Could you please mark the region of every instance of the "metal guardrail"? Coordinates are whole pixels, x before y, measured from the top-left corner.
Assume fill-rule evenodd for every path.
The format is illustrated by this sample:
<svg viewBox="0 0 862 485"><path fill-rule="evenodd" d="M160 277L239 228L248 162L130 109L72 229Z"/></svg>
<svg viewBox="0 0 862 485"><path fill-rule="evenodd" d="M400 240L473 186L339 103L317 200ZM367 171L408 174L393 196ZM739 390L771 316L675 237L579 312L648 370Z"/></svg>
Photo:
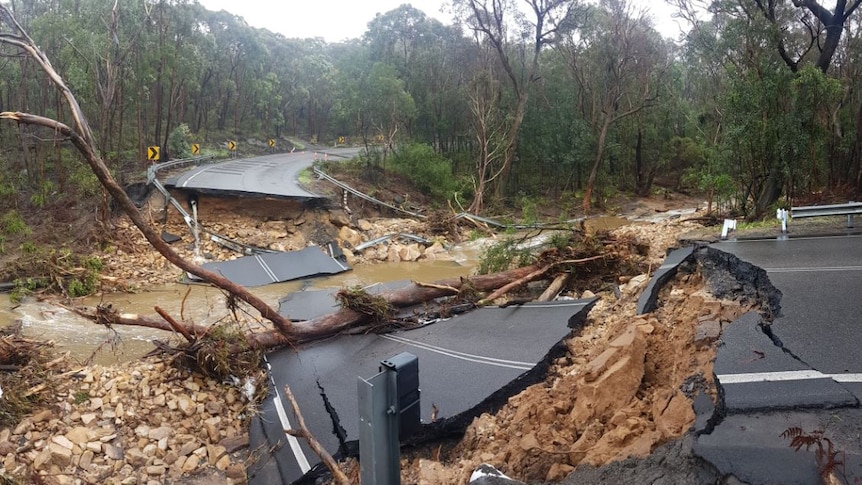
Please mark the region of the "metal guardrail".
<svg viewBox="0 0 862 485"><path fill-rule="evenodd" d="M853 222L853 216L862 214L862 202L854 202L852 201L845 204L837 204L812 206L792 207L790 211L791 219L813 217L842 216L847 216L847 227L850 228L854 227Z"/></svg>
<svg viewBox="0 0 862 485"><path fill-rule="evenodd" d="M338 187L362 199L388 208L394 211L399 212L421 219L425 219L427 216L400 208L371 197L330 176L316 167L313 168L315 174L320 178L324 179L332 183Z"/></svg>
<svg viewBox="0 0 862 485"><path fill-rule="evenodd" d="M171 204L180 214L187 225L194 235L196 230L208 234L209 234L212 241L222 246L235 251L241 254L248 255L259 253L274 253L278 251L260 248L241 243L214 232L204 227L193 217L186 211L182 204L173 197L166 188L156 177L156 172L163 169L176 167L188 164L196 164L208 160L213 160L215 156L202 156L185 159L180 159L153 165L148 168L147 172L148 180L165 198L166 202Z"/></svg>

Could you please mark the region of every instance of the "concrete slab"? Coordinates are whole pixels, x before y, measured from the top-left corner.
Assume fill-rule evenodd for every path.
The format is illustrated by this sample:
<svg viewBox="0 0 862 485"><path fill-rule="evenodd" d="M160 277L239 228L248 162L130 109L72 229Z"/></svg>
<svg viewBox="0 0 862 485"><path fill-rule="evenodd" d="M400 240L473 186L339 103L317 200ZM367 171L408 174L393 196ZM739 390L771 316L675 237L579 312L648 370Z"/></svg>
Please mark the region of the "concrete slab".
<svg viewBox="0 0 862 485"><path fill-rule="evenodd" d="M268 253L242 257L229 261L205 263L201 267L219 274L238 284L249 287L260 286L280 282L322 275L338 274L352 269L345 263L332 258L317 247L308 247L302 250L280 253Z"/></svg>
<svg viewBox="0 0 862 485"><path fill-rule="evenodd" d="M424 423L420 439L430 439L462 432L475 416L496 409L510 397L531 384L543 379L550 361L566 351L561 341L583 322L595 299L531 304L501 308L485 308L417 329L389 334L344 336L313 343L299 349L284 349L268 355L275 392L287 383L296 396L308 427L330 453L341 455L357 454L358 422L356 390L357 377L370 377L379 372L379 362L404 351L410 352L419 358L421 413ZM303 459L314 465L317 457L303 449L302 444L292 447L279 432L285 424L277 412L278 395L267 399L270 404L259 418L261 428L251 438L251 447L274 447L274 454L283 483L291 483L304 475ZM439 409L437 422L429 423L433 404ZM252 477L251 484L273 483ZM289 411L285 418L294 419Z"/></svg>
<svg viewBox="0 0 862 485"><path fill-rule="evenodd" d="M692 255L695 246L690 246L684 248L672 250L667 256L663 264L655 272L647 287L638 299L637 308L637 314L642 314L649 313L655 310L657 303L658 294L662 287L675 275L679 265Z"/></svg>

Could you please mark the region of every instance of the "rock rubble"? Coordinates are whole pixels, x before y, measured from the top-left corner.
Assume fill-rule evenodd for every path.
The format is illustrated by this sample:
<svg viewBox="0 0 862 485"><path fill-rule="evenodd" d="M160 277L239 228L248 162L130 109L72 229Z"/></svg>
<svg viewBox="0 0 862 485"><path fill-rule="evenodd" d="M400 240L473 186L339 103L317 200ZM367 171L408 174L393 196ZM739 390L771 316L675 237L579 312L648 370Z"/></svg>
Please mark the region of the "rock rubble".
<svg viewBox="0 0 862 485"><path fill-rule="evenodd" d="M214 483L244 483L247 440L244 421L254 409L242 392L233 386L171 368L163 362L151 360L105 367L93 366L65 373L57 379L54 402L23 419L14 427L0 430L0 446L5 474L25 478L40 475L44 483L69 484L144 484L183 483L179 479L206 473L217 479Z"/></svg>

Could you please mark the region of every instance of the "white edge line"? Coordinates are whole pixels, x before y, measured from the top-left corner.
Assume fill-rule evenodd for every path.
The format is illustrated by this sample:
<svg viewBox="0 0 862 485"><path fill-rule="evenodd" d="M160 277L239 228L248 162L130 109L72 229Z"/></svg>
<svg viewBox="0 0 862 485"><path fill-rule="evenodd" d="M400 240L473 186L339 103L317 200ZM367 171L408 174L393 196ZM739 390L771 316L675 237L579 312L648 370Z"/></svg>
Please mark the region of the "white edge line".
<svg viewBox="0 0 862 485"><path fill-rule="evenodd" d="M862 374L825 374L815 370L803 370L799 371L788 371L753 373L729 374L716 375L716 378L723 384L733 384L759 382L774 382L798 380L807 380L824 379L829 378L837 382L851 383L862 382Z"/></svg>
<svg viewBox="0 0 862 485"><path fill-rule="evenodd" d="M276 386L274 386L275 394L273 400L279 420L288 443L297 461L299 467L303 474L307 473L311 468L306 456L302 450L296 437L288 434L283 430L293 429L287 416L282 401L281 396Z"/></svg>
<svg viewBox="0 0 862 485"><path fill-rule="evenodd" d="M536 364L520 363L525 365L512 365L494 362L486 359L485 357L475 356L472 358L452 353L454 351L449 351L431 347L421 343L407 340L406 341L386 335L381 335L381 337L392 341L408 345L451 357L461 360L483 364L500 367L526 371L532 369Z"/></svg>
<svg viewBox="0 0 862 485"><path fill-rule="evenodd" d="M858 373L852 374L833 374L829 376L837 382L858 383L862 383L862 374Z"/></svg>
<svg viewBox="0 0 862 485"><path fill-rule="evenodd" d="M763 268L769 273L780 273L803 272L837 271L862 271L862 266L849 266L845 267L800 267L778 268Z"/></svg>

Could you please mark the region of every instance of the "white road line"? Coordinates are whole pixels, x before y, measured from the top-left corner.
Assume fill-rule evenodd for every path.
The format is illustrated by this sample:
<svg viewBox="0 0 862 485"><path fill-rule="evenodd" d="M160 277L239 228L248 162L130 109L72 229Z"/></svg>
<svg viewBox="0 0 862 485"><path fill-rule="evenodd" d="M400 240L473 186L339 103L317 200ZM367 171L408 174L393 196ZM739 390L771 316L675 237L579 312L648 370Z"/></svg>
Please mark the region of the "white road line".
<svg viewBox="0 0 862 485"><path fill-rule="evenodd" d="M303 474L307 473L311 468L307 458L304 453L296 437L287 434L285 430L293 429L293 428L287 416L278 387L272 377L271 363L264 356L264 361L270 374L270 380L275 394L273 401L282 429L285 434L288 443Z"/></svg>
<svg viewBox="0 0 862 485"><path fill-rule="evenodd" d="M288 442L288 443L292 451L303 474L307 473L311 468L307 458L301 448L297 438L284 432ZM276 386L274 386L275 390L275 395L273 399L277 414L282 425L283 430L293 429L287 416L282 401L281 396Z"/></svg>
<svg viewBox="0 0 862 485"><path fill-rule="evenodd" d="M274 282L278 282L278 278L268 265L264 261L261 256L256 254L254 257L259 264L267 275Z"/></svg>
<svg viewBox="0 0 862 485"><path fill-rule="evenodd" d="M755 373L727 374L717 375L718 380L723 384L733 384L759 382L775 382L797 380L809 380L830 378L837 382L853 383L862 382L862 374L825 374L815 370L801 370L799 371L786 371Z"/></svg>
<svg viewBox="0 0 862 485"><path fill-rule="evenodd" d="M203 173L211 167L206 167L204 168L190 176L182 185L182 187L186 187L191 180Z"/></svg>
<svg viewBox="0 0 862 485"><path fill-rule="evenodd" d="M532 363L513 361L508 361L459 352L403 338L390 335L381 335L382 338L401 343L458 359L477 363L500 367L522 370L531 370L536 364Z"/></svg>
<svg viewBox="0 0 862 485"><path fill-rule="evenodd" d="M779 273L802 272L822 272L835 271L839 272L848 271L862 271L862 266L848 266L844 267L800 267L778 268L762 268L769 273Z"/></svg>

